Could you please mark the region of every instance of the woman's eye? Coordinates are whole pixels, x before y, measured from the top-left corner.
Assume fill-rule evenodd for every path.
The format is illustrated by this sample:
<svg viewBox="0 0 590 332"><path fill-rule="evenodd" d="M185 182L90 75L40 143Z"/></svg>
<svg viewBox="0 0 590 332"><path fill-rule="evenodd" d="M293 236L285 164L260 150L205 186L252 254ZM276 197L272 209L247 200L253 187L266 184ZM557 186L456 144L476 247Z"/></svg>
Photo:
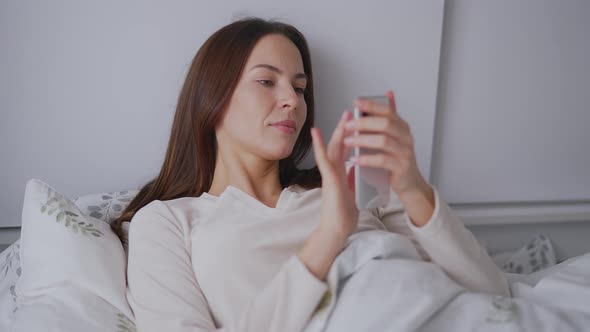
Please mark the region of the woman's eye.
<svg viewBox="0 0 590 332"><path fill-rule="evenodd" d="M273 82L270 80L258 80L258 82L264 86L272 86Z"/></svg>
<svg viewBox="0 0 590 332"><path fill-rule="evenodd" d="M270 87L274 85L274 82L271 80L256 80L262 85L268 87ZM306 88L302 88L296 87L293 89L299 94L305 94L305 92Z"/></svg>

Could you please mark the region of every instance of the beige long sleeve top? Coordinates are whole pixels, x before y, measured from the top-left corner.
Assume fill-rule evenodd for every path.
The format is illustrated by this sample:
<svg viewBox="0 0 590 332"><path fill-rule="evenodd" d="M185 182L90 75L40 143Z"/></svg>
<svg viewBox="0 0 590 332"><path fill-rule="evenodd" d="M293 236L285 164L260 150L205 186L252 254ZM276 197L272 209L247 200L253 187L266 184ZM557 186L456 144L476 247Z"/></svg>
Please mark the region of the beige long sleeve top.
<svg viewBox="0 0 590 332"><path fill-rule="evenodd" d="M302 331L327 289L327 284L312 275L296 255L308 237L319 223L321 203L321 188L306 190L298 186L291 186L283 190L275 208L268 207L251 196L235 187L229 185L219 197L205 193L199 197L188 197L165 201L153 201L138 211L131 222L129 232L128 283L128 300L133 310L138 331L242 331ZM392 230L410 236L425 259L430 259L444 269L451 278L468 289L507 295L509 291L506 279L485 251L441 198L437 189L433 187L435 194L435 211L425 227L418 228L413 225L395 196L387 206L373 211L361 210L357 232L371 229Z"/></svg>

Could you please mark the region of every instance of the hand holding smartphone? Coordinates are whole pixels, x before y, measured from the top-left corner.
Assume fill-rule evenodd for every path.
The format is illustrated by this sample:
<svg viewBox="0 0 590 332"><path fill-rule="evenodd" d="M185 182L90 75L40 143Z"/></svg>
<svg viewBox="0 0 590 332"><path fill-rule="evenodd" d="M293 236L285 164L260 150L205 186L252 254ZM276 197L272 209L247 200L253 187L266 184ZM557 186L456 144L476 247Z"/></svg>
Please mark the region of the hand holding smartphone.
<svg viewBox="0 0 590 332"><path fill-rule="evenodd" d="M390 200L390 171L380 168L366 167L362 167L358 165L354 165L355 183L355 201L358 209L369 209L384 205ZM363 148L356 146L353 150L353 155L358 158L361 155L366 155L370 154L381 153L381 151L367 148ZM366 99L389 105L389 99L384 95L380 96L364 96L358 98L360 99ZM354 119L372 115L363 112L355 106L353 115ZM355 135L361 134L357 129Z"/></svg>

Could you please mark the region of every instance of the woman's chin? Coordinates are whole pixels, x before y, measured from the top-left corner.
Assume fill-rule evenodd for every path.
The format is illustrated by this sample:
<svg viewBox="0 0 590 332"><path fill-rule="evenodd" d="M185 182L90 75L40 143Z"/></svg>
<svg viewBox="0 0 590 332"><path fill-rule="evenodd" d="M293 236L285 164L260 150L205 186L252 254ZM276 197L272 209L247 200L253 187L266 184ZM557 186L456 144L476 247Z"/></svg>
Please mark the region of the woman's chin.
<svg viewBox="0 0 590 332"><path fill-rule="evenodd" d="M291 154L293 149L292 150L292 146L288 146L290 147L286 147L283 149L278 149L269 154L268 157L269 160L280 160L288 158Z"/></svg>

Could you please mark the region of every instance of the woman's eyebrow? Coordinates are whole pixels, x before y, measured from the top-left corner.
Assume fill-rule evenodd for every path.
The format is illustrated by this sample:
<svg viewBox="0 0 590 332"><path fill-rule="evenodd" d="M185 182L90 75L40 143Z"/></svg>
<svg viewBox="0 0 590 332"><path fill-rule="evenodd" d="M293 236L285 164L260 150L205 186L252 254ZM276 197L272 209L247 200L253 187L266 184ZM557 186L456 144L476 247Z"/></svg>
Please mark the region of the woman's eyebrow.
<svg viewBox="0 0 590 332"><path fill-rule="evenodd" d="M283 71L276 67L268 64L258 64L254 66L249 70L251 71L257 68L265 68L278 73L282 75ZM295 75L294 78L303 78L307 80L308 80L308 78L306 74L301 72Z"/></svg>

